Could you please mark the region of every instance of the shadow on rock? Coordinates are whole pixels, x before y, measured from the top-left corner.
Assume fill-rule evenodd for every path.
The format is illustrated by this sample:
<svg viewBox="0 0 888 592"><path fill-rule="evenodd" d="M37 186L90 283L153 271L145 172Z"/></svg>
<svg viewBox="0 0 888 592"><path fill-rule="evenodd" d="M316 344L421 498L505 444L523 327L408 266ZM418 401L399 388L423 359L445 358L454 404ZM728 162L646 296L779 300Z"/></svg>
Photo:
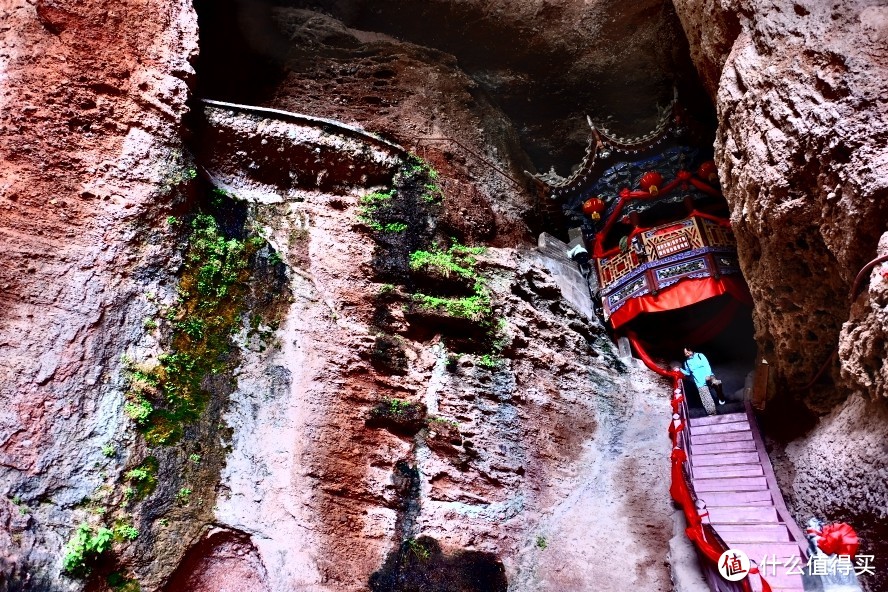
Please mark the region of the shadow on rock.
<svg viewBox="0 0 888 592"><path fill-rule="evenodd" d="M428 536L417 539L407 539L397 551L390 554L382 568L371 576L369 586L372 592L505 592L508 586L502 562L494 554L475 551L459 551L451 555L444 555L438 542Z"/></svg>

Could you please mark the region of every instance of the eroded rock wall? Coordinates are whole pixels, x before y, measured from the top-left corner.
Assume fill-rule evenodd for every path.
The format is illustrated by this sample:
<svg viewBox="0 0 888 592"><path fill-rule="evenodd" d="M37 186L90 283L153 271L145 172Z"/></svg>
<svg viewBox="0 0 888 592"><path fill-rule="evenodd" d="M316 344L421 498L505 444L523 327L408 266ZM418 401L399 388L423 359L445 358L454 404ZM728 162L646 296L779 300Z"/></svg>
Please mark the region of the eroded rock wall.
<svg viewBox="0 0 888 592"><path fill-rule="evenodd" d="M387 189L396 166L393 155L322 127L296 132L264 117L207 128L185 114L197 41L195 12L185 3L92 2L69 5L4 1L0 88L3 165L0 169L0 225L7 258L1 267L3 403L0 427L0 590L74 590L141 585L143 590L291 589L330 590L396 589L399 581L434 577L451 588L481 573L493 585L516 590L668 590L670 578L662 561L672 528L664 474L669 445L663 431L664 390L644 372L621 364L597 324L566 304L549 268L558 267L535 251L527 231L533 203L520 175L534 164L521 141L536 139L555 153L568 134L581 149L587 126L569 100L579 92L572 79L600 76L616 63L630 68L621 80L645 85L632 99L648 106L638 130L671 93L668 4L596 2L581 10L571 4L433 5L454 26L476 14L498 27L496 56L509 55L518 36L534 40L521 53L535 66L510 73L510 62L483 73L484 46L471 73L442 44L423 48L421 33L401 42L384 26L371 33L319 13L284 7L271 11L286 52L266 80L262 104L345 120L397 139L439 169L443 199L408 221L464 243L493 245L478 258L498 324L474 345L472 323L415 311L415 287L379 271L388 256L360 216L368 192ZM150 442L124 411L135 381L149 379L183 323L181 274L187 265L189 226L199 208L210 208L230 237L246 230L265 237L245 300L247 309L230 328L225 370L202 377L199 386L213 397L175 445ZM62 574L65 550L80 524L114 527L114 537L85 578ZM575 58L581 74L554 76L546 87L530 79L556 62ZM551 91L562 105L541 122L530 117ZM415 143L416 135L450 137L469 148ZM548 134L545 127L564 113L575 121ZM517 106L525 93L533 95L525 117ZM614 566L615 550L633 569ZM546 30L521 24L533 16ZM608 48L622 41L618 59Z"/></svg>
<svg viewBox="0 0 888 592"><path fill-rule="evenodd" d="M878 553L886 517L884 413L886 404L883 371L885 325L880 306L883 282L877 270L863 276L863 289L852 301L849 294L859 269L884 251L877 247L888 220L888 183L882 172L888 159L884 140L888 126L888 25L888 8L882 2L752 2L675 0L675 5L691 44L691 54L718 107L719 125L716 149L722 185L732 209L732 221L739 245L742 267L755 300L756 338L776 377L771 434L796 439L779 457L785 489L801 519L810 514L850 520L867 533L867 545ZM808 386L824 363L828 363L825 379ZM839 363L827 362L837 348Z"/></svg>
<svg viewBox="0 0 888 592"><path fill-rule="evenodd" d="M188 1L55 3L6 0L0 4L0 192L0 237L4 252L0 273L0 366L2 370L0 432L0 583L4 589L66 589L77 584L59 580L63 544L87 513L74 508L106 482L106 470L115 477L128 455L119 376L121 355L141 336L145 302L137 298L147 284L134 270L155 268L169 257L168 245L150 235L173 188L185 172L180 131L197 44L196 17ZM101 454L105 444L121 451L115 460Z"/></svg>
<svg viewBox="0 0 888 592"><path fill-rule="evenodd" d="M399 590L409 582L435 582L446 590L464 581L471 589L498 590L483 574L498 570L514 590L623 589L668 590L670 579L663 562L672 525L665 482L657 478L669 449L661 428L666 402L663 386L640 369L617 360L602 328L566 303L549 267L558 267L528 246L490 249L478 256L480 272L490 290L497 324L497 343L466 352L463 334L477 332L476 320L429 316L413 309L409 287L379 273L380 237L361 220L362 196L379 186L318 189L275 178L257 155L240 149L247 143L287 136L320 147L341 144L342 139L314 137L258 115L231 115L213 107L206 112L216 129L241 129L242 134L219 133L210 173L237 194L251 195L251 212L288 265L292 303L280 328L264 343L245 343L238 381L226 421L233 428L232 445L215 508L217 524L250 534L268 574L262 579L270 589L355 590ZM388 155L368 149L328 154L327 166L343 165L342 154L365 155L372 163L349 160L357 170L391 165ZM630 571L609 568L615 545L628 562L644 567Z"/></svg>

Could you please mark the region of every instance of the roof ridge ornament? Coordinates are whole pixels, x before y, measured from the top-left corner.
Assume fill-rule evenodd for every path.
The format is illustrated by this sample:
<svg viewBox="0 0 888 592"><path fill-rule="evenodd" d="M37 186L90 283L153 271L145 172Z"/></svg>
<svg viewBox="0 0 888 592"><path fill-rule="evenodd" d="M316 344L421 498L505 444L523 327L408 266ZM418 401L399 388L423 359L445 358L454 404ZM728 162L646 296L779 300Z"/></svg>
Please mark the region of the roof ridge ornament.
<svg viewBox="0 0 888 592"><path fill-rule="evenodd" d="M630 155L642 153L663 142L670 132L679 133L680 108L675 91L673 100L664 108L658 107L659 116L655 128L646 134L633 138L623 138L610 131L601 123L597 123L586 113L586 120L590 127L590 137L583 158L575 172L566 178L551 175L551 172L533 175L536 179L548 187L547 196L555 200L562 199L593 176L596 165L611 158L615 152Z"/></svg>

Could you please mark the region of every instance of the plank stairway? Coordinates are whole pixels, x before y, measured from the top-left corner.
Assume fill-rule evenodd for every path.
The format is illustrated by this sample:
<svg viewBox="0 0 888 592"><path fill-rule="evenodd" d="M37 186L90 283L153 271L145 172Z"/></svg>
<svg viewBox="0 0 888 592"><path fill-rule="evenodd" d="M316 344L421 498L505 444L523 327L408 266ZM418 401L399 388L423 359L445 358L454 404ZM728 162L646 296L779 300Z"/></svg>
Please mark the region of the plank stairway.
<svg viewBox="0 0 888 592"><path fill-rule="evenodd" d="M771 464L747 402L747 412L710 416L689 420L689 445L690 477L698 499L704 502L708 516L704 515L729 548L742 550L757 563L774 591L800 592L804 590L801 576L786 572L804 569L806 559L801 551L806 542L804 536L789 514L777 485ZM790 571L783 563L795 560L796 569Z"/></svg>

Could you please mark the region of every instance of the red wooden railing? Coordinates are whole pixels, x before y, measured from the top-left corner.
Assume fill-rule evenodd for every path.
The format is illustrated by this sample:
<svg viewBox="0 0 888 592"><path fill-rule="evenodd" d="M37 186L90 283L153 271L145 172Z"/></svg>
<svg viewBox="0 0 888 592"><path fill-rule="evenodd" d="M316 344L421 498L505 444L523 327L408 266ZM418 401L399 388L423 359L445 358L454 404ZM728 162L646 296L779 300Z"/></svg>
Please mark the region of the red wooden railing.
<svg viewBox="0 0 888 592"><path fill-rule="evenodd" d="M689 417L681 372L663 369L651 358L635 335L630 333L627 337L637 353L647 367L659 375L669 378L672 384L671 407L673 411L668 430L673 447L671 457L671 480L670 493L673 499L682 509L689 525L685 532L693 543L702 559L702 566L707 583L713 592L755 592L749 577L737 582L729 582L720 576L717 569L718 558L729 548L708 522L708 513L703 502L696 497L690 477L691 442L687 428ZM769 585L759 572L754 564L749 573L759 575L762 592L772 592Z"/></svg>

